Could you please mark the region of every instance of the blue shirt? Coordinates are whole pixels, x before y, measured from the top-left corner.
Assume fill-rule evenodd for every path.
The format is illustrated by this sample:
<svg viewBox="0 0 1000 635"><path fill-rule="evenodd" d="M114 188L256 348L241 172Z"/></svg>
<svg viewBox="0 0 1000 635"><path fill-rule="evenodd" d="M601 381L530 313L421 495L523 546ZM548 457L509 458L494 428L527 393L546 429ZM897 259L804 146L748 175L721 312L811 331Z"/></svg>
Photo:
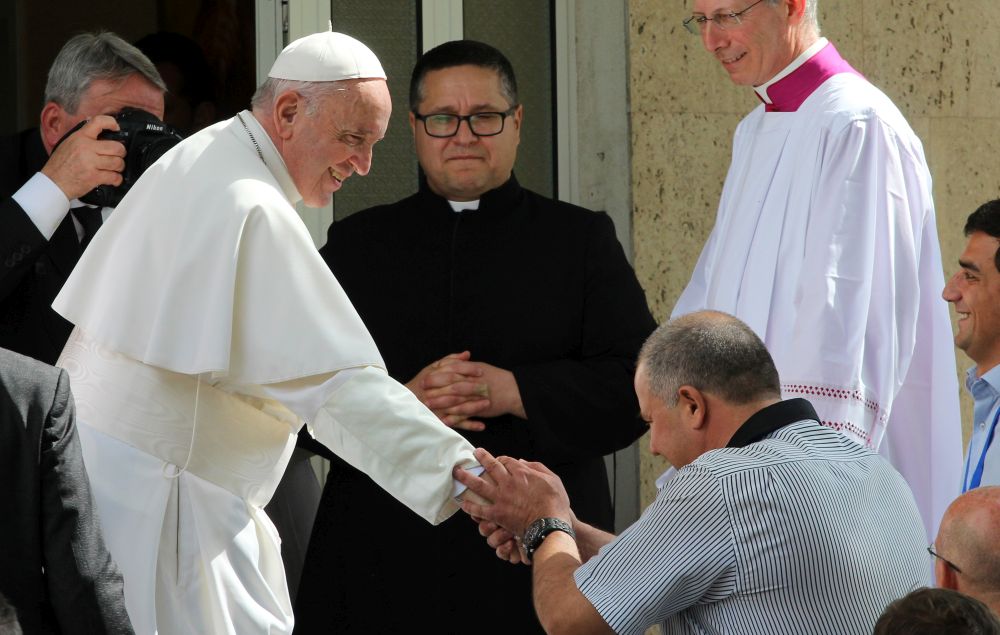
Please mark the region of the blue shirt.
<svg viewBox="0 0 1000 635"><path fill-rule="evenodd" d="M972 478L981 457L1000 403L1000 364L985 372L981 377L976 378L976 366L967 370L966 385L974 400L974 413L972 433L968 448L963 476L963 491L970 489ZM1000 443L995 436L994 441L986 451L986 457L980 485L1000 485Z"/></svg>

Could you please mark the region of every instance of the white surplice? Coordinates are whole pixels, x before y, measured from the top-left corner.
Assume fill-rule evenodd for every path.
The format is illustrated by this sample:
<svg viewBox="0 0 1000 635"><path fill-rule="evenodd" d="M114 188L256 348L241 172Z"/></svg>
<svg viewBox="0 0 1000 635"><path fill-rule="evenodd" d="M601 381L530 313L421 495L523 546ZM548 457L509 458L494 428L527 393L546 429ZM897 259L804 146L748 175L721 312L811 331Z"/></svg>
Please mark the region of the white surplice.
<svg viewBox="0 0 1000 635"><path fill-rule="evenodd" d="M277 535L262 509L274 491L294 446L296 432L306 420L314 436L430 522L439 522L457 511L451 471L454 465L473 466L472 447L386 374L380 355L353 307L319 255L292 205L300 197L278 152L250 113L215 125L179 144L145 173L92 242L53 306L77 327L59 362L70 374L79 415L84 454L108 545L125 578L126 604L137 633L290 633L293 625Z"/></svg>
<svg viewBox="0 0 1000 635"><path fill-rule="evenodd" d="M672 314L676 316L700 309L724 310L746 321L767 345L779 370L785 397L805 397L812 402L824 423L885 454L912 487L929 536L933 536L946 506L957 495L961 466L961 439L957 383L948 310L940 295L944 283L930 181L921 143L898 110L882 92L857 75L843 72L827 79L793 112L766 112L762 104L741 121L734 136L732 162L727 175L714 229Z"/></svg>

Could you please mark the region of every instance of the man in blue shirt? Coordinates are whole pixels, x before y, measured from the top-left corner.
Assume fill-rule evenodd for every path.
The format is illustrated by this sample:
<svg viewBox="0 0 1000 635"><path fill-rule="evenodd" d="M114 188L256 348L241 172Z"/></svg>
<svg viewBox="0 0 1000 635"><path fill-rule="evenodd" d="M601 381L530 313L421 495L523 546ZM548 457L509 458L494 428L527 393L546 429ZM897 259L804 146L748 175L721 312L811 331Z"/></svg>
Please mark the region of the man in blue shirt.
<svg viewBox="0 0 1000 635"><path fill-rule="evenodd" d="M993 443L997 422L1000 417L1000 248L1000 200L993 200L979 207L967 220L964 231L969 240L959 260L960 268L947 283L942 294L945 300L954 304L958 318L955 342L977 364L967 371L966 385L975 400L973 430L966 458L963 481L963 492L984 485L1000 484L1000 444Z"/></svg>

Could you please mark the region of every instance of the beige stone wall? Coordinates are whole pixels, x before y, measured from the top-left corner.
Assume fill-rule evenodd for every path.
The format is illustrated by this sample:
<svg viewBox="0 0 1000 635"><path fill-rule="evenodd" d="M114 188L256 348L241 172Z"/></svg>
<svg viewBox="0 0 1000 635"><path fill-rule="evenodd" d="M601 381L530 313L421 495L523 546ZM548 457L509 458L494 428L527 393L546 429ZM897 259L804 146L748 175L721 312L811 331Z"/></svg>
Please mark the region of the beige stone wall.
<svg viewBox="0 0 1000 635"><path fill-rule="evenodd" d="M979 204L1000 195L1000 51L996 45L1000 26L1000 2L993 0L820 0L820 26L849 62L895 101L923 142L933 178L938 227L946 272L950 274L965 243L961 231L966 216ZM721 66L702 48L700 39L687 33L679 23L690 11L690 3L655 0L628 0L631 121L632 132L633 238L636 270L657 320L665 319L683 288L712 225L730 155L732 133L739 120L758 103L749 88L733 86ZM660 458L650 456L644 440L640 472L642 505L648 504L656 492L652 483L666 466ZM963 426L967 439L971 407L963 394ZM971 364L964 354L958 354L959 371Z"/></svg>

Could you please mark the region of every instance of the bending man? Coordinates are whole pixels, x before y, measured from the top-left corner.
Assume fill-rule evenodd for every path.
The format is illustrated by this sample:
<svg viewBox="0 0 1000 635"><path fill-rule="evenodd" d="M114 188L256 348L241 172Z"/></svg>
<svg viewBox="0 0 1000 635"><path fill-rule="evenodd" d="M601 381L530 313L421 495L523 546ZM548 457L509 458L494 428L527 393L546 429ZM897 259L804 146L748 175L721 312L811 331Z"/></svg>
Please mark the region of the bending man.
<svg viewBox="0 0 1000 635"><path fill-rule="evenodd" d="M503 457L498 461L476 450L497 486L461 473L456 477L495 502L491 507L466 502L462 507L476 517L495 522L520 538L533 563L534 604L540 620L548 633L640 633L656 623L667 633L759 633L764 623L769 633L869 633L885 606L915 586L928 584L930 568L919 514L906 483L884 458L822 425L808 400L781 400L778 373L761 340L742 322L724 313L704 312L681 317L658 328L643 346L634 383L643 417L649 423L651 451L665 457L679 470L662 485L656 499L639 520L617 537L577 520L559 479L544 466ZM490 546L509 547L504 531L490 534ZM480 530L493 531L489 521Z"/></svg>

